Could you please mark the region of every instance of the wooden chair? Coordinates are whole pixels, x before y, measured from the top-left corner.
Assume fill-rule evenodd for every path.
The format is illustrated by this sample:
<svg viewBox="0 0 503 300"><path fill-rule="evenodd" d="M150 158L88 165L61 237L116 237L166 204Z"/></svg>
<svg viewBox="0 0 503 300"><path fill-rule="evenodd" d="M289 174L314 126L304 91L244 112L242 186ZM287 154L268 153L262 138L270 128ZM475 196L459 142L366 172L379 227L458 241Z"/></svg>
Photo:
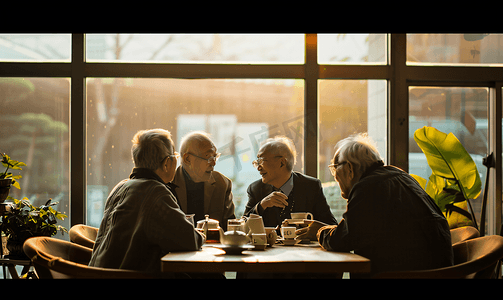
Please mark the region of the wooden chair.
<svg viewBox="0 0 503 300"><path fill-rule="evenodd" d="M467 226L465 227L461 227L450 230L451 236L452 245L456 244L456 243L480 237L480 235L479 231L475 228L471 226Z"/></svg>
<svg viewBox="0 0 503 300"><path fill-rule="evenodd" d="M70 242L49 237L35 237L27 239L22 248L32 261L39 278L43 279L62 278L98 278L102 279L109 278L119 278L123 279L130 278L155 278L150 274L136 271L128 270L105 268L91 267L87 265L91 257L92 251L90 248L86 247Z"/></svg>
<svg viewBox="0 0 503 300"><path fill-rule="evenodd" d="M98 228L93 227L81 224L76 225L72 226L69 232L70 240L73 242L86 247L93 249L97 235L98 232Z"/></svg>
<svg viewBox="0 0 503 300"><path fill-rule="evenodd" d="M433 278L437 279L444 278L487 278L495 278L495 270L499 263L499 260L503 258L503 236L491 235L472 239L457 243L453 245L454 259L454 266L428 270L407 271L385 272L377 274L372 278L401 278L406 279Z"/></svg>

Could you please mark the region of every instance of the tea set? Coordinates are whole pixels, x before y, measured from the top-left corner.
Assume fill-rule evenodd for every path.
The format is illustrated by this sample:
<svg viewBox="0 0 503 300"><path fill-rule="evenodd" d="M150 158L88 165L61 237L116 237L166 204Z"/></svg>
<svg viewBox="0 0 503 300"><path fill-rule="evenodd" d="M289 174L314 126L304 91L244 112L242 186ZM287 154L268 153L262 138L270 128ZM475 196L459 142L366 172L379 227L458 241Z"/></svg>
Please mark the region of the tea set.
<svg viewBox="0 0 503 300"><path fill-rule="evenodd" d="M304 240L296 239L295 231L300 224L304 224L304 219L313 218L311 213L291 213L293 219L287 219L288 226L265 227L261 215L252 214L248 217L243 216L241 219L229 219L226 232L219 226L219 220L209 219L209 215L205 215L205 219L201 220L197 222L196 229L206 234L206 243L219 244L214 246L220 248L228 254L239 254L245 250L264 250L267 246L271 246L277 243L287 246L296 245ZM282 235L278 237L278 229Z"/></svg>

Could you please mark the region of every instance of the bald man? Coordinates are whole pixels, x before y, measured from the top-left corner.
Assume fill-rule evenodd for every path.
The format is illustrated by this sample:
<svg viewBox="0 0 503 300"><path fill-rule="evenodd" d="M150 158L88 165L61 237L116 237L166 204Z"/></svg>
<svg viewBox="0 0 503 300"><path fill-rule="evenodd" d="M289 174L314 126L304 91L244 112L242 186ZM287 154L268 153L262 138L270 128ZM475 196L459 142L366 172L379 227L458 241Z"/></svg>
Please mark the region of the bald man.
<svg viewBox="0 0 503 300"><path fill-rule="evenodd" d="M188 134L182 138L180 147L181 165L177 168L171 187L174 191L181 209L187 214L195 214L194 218L195 222L204 219L204 215L208 214L211 219L218 220L221 226L225 231L227 228L227 219L235 219L235 206L233 202L232 185L231 179L213 169L220 155L217 151L216 147L210 138L209 134L201 131L196 131Z"/></svg>

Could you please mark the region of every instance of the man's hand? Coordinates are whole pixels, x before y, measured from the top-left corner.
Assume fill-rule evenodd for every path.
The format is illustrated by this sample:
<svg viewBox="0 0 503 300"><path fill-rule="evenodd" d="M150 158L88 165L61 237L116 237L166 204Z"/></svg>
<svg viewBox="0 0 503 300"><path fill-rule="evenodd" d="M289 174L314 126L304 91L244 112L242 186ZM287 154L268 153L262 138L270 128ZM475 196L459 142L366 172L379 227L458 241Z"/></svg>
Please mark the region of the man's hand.
<svg viewBox="0 0 503 300"><path fill-rule="evenodd" d="M304 220L304 225L308 225L309 226L296 230L296 235L297 235L296 239L307 239L317 241L317 234L319 229L325 226L327 226L328 225L324 223L319 221L313 220Z"/></svg>
<svg viewBox="0 0 503 300"><path fill-rule="evenodd" d="M288 197L284 194L282 192L274 191L263 199L261 200L260 205L261 205L263 209L265 209L269 207L274 207L274 206L282 208L288 205L288 203L286 199L288 199Z"/></svg>

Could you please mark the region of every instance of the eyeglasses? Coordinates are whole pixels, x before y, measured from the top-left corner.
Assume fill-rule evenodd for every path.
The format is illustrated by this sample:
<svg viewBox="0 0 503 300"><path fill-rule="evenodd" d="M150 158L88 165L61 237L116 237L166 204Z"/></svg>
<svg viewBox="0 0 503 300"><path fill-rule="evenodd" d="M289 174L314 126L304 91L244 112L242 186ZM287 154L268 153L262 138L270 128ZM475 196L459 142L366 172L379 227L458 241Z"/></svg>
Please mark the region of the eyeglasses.
<svg viewBox="0 0 503 300"><path fill-rule="evenodd" d="M329 168L332 175L333 176L335 176L336 170L338 167L339 166L343 165L347 163L347 161L345 161L340 163L334 164L332 164L328 165Z"/></svg>
<svg viewBox="0 0 503 300"><path fill-rule="evenodd" d="M264 158L262 157L258 157L257 159L252 162L253 166L256 168L258 168L258 166L263 164L264 160ZM284 156L274 156L274 158L282 157Z"/></svg>
<svg viewBox="0 0 503 300"><path fill-rule="evenodd" d="M193 155L193 156L203 160L206 160L208 164L211 164L213 162L217 163L216 162L219 158L221 155L221 153L217 153L215 156L208 158L204 158L196 155L189 152L186 153L192 155Z"/></svg>

